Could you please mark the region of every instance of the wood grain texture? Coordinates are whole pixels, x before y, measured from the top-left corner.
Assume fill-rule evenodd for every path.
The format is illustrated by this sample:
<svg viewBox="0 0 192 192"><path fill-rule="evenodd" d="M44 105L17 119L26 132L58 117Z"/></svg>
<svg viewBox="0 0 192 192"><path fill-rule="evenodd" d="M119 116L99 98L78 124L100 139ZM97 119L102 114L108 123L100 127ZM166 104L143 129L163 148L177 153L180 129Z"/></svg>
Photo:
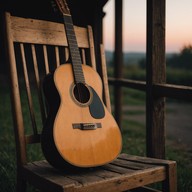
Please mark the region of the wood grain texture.
<svg viewBox="0 0 192 192"><path fill-rule="evenodd" d="M24 167L24 173L29 179L32 184L39 177L39 186L43 189L48 189L44 186L49 185L49 189L48 192L55 189L60 192L88 192L101 192L99 191L112 192L123 191L150 184L156 182L164 180L166 177L166 173L171 166L176 166L174 161L163 160L143 157L121 154L117 159L112 162L108 164L95 169L88 169L80 172L70 173L64 171L60 172L52 167L45 161L30 163ZM148 187L143 191L149 191ZM133 163L136 165L132 168ZM118 163L120 159L122 163ZM175 188L172 192L176 192ZM138 166L138 169L133 168ZM155 189L150 191L156 191ZM35 174L31 174L34 172Z"/></svg>
<svg viewBox="0 0 192 192"><path fill-rule="evenodd" d="M60 96L61 100L59 109L55 119L53 131L54 136L54 140L57 148L59 152L64 159L74 165L82 167L93 167L101 165L110 162L116 158L121 151L122 143L121 133L118 126L113 117L106 108L104 104L103 105L105 112L104 118L97 119L91 116L89 108L89 105L81 106L74 102L73 94L71 88L74 82L72 71L72 66L69 64L65 64L58 68L57 69L54 74L54 80L55 84ZM94 89L102 102L102 82L99 76L92 68L88 66L82 65L86 84ZM96 130L89 130L83 131L79 129L73 129L72 125L76 123L101 123L101 128L97 128Z"/></svg>
<svg viewBox="0 0 192 192"><path fill-rule="evenodd" d="M56 23L47 21L31 19L28 18L12 17L12 26L13 35L12 33L13 41L17 42L28 43L34 42L32 43L37 44L56 45L59 46L67 46L66 33L65 35L64 25L61 23ZM79 47L85 47L83 48L89 47L89 43L87 38L87 30L86 28L78 27L74 27L75 32L77 35L77 40Z"/></svg>
<svg viewBox="0 0 192 192"><path fill-rule="evenodd" d="M146 70L147 74L146 79L147 86L146 93L146 122L147 134L146 138L147 144L147 155L151 157L165 158L165 98L154 95L153 88L154 83L159 83L163 84L166 83L166 75L165 52L165 0L148 0L147 3L147 55L146 64L147 62Z"/></svg>

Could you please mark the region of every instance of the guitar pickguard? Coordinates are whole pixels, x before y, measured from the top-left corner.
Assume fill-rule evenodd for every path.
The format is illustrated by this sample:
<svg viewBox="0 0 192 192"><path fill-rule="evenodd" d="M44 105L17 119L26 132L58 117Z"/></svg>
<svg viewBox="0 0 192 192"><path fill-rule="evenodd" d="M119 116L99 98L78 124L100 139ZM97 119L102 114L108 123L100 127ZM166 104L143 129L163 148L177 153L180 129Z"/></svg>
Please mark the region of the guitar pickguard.
<svg viewBox="0 0 192 192"><path fill-rule="evenodd" d="M95 91L92 87L90 87L92 91L93 95L93 98L91 104L89 106L90 113L93 118L98 119L104 118L105 114L105 111L102 103L99 97Z"/></svg>

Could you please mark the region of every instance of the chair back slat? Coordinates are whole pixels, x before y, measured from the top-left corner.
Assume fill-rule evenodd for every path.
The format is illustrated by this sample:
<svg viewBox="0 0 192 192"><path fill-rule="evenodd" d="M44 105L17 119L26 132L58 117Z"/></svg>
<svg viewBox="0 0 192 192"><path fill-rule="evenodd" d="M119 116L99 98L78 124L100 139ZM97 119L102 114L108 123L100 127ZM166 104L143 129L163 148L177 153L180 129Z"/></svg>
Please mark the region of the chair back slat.
<svg viewBox="0 0 192 192"><path fill-rule="evenodd" d="M88 32L88 36L90 47L89 48L90 52L91 64L94 70L96 70L96 60L95 55L94 42L92 29L89 25L87 28Z"/></svg>
<svg viewBox="0 0 192 192"><path fill-rule="evenodd" d="M25 55L25 51L23 43L22 44L21 42L20 47L22 62L23 70L25 83L27 95L28 103L29 110L32 124L33 132L36 136L37 133L38 135L37 128L35 117L32 98L31 92L31 88L30 86L28 73L26 61Z"/></svg>
<svg viewBox="0 0 192 192"><path fill-rule="evenodd" d="M66 46L64 49L64 57L65 61L68 61L69 57L69 50Z"/></svg>
<svg viewBox="0 0 192 192"><path fill-rule="evenodd" d="M85 50L83 49L79 50L81 51L82 60L82 64L86 64L86 63Z"/></svg>
<svg viewBox="0 0 192 192"><path fill-rule="evenodd" d="M55 46L55 50L56 60L56 67L59 67L60 66L60 62L59 51L59 47L57 46Z"/></svg>
<svg viewBox="0 0 192 192"><path fill-rule="evenodd" d="M40 76L38 67L37 56L35 46L34 44L31 45L32 55L33 63L34 67L35 79L37 87L38 93L39 102L40 108L41 113L42 123L44 123L46 119L46 115L44 105L43 97L42 93L41 88Z"/></svg>
<svg viewBox="0 0 192 192"><path fill-rule="evenodd" d="M43 45L43 53L45 65L45 70L47 75L50 71L48 61L47 48L47 46L45 45Z"/></svg>
<svg viewBox="0 0 192 192"><path fill-rule="evenodd" d="M106 106L110 113L112 112L110 98L109 92L108 77L106 65L106 59L104 47L101 43L100 48L101 61L102 71L103 86L104 88L104 98Z"/></svg>

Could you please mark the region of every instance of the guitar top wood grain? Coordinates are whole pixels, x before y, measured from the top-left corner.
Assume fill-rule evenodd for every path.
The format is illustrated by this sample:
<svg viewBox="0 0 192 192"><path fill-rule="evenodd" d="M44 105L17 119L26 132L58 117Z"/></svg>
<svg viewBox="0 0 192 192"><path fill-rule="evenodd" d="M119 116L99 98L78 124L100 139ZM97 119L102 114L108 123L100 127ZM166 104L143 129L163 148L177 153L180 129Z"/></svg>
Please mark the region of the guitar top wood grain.
<svg viewBox="0 0 192 192"><path fill-rule="evenodd" d="M74 82L72 72L72 67L69 63L61 66L55 71L54 78L55 84L61 99L61 103L57 115L55 119L54 128L54 138L56 146L59 152L63 158L71 164L82 167L92 167L102 165L111 161L119 155L122 146L121 135L119 128L112 116L108 111L104 105L105 114L104 118L99 119L95 119L91 116L89 108L90 102L88 105L82 106L78 105L74 100L72 91L71 86L72 88ZM92 68L87 66L83 66L83 70L86 81L88 85L92 87L101 99L102 95L102 85L101 80L99 76ZM73 129L73 123L101 123L101 128L90 130Z"/></svg>

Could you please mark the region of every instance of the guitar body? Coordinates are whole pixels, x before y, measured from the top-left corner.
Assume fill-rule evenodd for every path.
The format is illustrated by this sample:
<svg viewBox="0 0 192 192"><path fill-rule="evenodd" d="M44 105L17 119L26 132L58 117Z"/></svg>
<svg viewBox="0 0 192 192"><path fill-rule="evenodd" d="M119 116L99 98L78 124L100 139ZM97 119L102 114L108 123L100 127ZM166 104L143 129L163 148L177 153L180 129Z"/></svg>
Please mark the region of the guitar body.
<svg viewBox="0 0 192 192"><path fill-rule="evenodd" d="M67 5L66 0L55 0L58 7L63 17L66 34L70 55L71 64L65 64L61 65L52 73L45 77L43 85L44 94L46 98L48 110L48 115L42 131L41 144L44 155L48 162L56 168L66 170L68 169L73 170L101 166L114 160L118 156L121 151L122 145L122 139L120 130L116 122L111 114L105 106L102 100L102 82L97 72L90 67L82 64L81 58L70 12Z"/></svg>
<svg viewBox="0 0 192 192"><path fill-rule="evenodd" d="M53 75L53 76L48 77L44 84L44 93L47 100L49 110L48 117L42 132L42 146L43 152L47 160L54 166L58 168L75 167L84 168L100 166L110 162L118 156L122 147L122 142L121 133L117 124L110 112L107 109L103 103L102 99L102 83L99 75L91 67L83 65L82 66L83 71L86 84L78 83L80 84L75 84L73 75L72 66L71 64L64 64L57 68Z"/></svg>

